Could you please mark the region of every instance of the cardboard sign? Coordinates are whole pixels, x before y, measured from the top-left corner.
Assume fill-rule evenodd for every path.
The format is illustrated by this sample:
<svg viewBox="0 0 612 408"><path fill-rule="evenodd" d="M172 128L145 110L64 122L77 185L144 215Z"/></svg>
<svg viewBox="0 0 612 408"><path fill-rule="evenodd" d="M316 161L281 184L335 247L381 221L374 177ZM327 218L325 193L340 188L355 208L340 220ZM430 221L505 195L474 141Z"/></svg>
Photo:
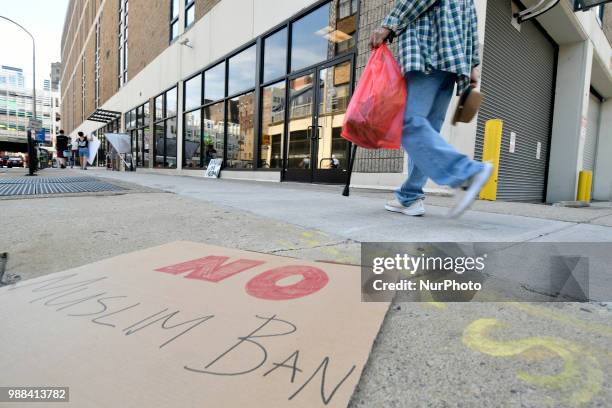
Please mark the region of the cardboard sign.
<svg viewBox="0 0 612 408"><path fill-rule="evenodd" d="M223 159L218 158L220 159L211 159L205 171L205 177L208 178L218 178L220 174Z"/></svg>
<svg viewBox="0 0 612 408"><path fill-rule="evenodd" d="M69 387L69 407L301 407L346 407L360 376L389 304L360 302L360 267L311 262L186 242L178 242L121 256L63 272L25 281L0 289L0 320L2 324L3 356L0 360L0 385Z"/></svg>

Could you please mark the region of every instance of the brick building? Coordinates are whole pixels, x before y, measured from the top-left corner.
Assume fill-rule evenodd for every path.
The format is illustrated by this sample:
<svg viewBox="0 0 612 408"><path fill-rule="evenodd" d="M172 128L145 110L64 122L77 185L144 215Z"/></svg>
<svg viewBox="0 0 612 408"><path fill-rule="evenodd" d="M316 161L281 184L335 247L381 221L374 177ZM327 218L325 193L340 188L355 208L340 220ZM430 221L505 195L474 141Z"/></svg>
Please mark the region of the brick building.
<svg viewBox="0 0 612 408"><path fill-rule="evenodd" d="M340 136L342 121L352 91L369 57L368 36L393 6L393 0L266 0L72 0L67 11L62 40L62 125L69 132L123 132L131 136L133 158L138 170L200 175L212 157L223 158L226 165L221 177L260 180L340 183L345 179L351 146ZM519 24L512 14L536 3L505 0L477 1L483 59L481 87L486 99L477 121L456 127L445 124L443 134L462 151L477 158L482 158L486 120L504 119L498 195L499 199L543 202L575 199L579 171L586 170L594 172L594 197L612 199L612 168L604 158L612 155L612 136L603 132L612 122L612 71L609 26L610 10L574 13L571 1L565 0L541 17ZM406 175L405 154L400 151L357 151L353 184L374 187L397 186ZM87 120L100 109L116 113L118 119L104 123ZM102 158L109 147L103 142Z"/></svg>

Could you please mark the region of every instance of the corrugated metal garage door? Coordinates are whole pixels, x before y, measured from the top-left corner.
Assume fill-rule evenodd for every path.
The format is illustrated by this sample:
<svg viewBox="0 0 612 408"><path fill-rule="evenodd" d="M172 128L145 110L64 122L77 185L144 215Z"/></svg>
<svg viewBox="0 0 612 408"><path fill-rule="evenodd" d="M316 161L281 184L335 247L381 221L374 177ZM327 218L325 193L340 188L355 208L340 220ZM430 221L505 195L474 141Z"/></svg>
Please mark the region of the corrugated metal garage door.
<svg viewBox="0 0 612 408"><path fill-rule="evenodd" d="M600 100L591 93L589 101L587 124L587 129L583 155L583 170L588 170L593 171L595 166L595 158L597 143L597 138L599 131L599 123L601 104Z"/></svg>
<svg viewBox="0 0 612 408"><path fill-rule="evenodd" d="M487 8L485 40L483 56L482 89L485 97L479 118L475 150L476 159L482 159L485 122L490 119L502 119L504 123L498 190L498 200L515 201L544 201L548 164L548 156L555 81L555 70L557 55L557 47L541 30L534 22L526 22L520 25L520 32L512 23L512 4L510 0L488 0Z"/></svg>

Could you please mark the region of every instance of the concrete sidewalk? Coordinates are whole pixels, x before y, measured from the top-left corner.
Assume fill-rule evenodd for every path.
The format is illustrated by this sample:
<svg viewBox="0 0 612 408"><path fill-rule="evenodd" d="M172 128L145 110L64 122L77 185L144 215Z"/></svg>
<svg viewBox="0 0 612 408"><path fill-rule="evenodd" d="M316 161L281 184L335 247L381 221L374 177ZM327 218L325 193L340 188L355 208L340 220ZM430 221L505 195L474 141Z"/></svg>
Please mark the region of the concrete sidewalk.
<svg viewBox="0 0 612 408"><path fill-rule="evenodd" d="M561 208L537 204L490 202L477 202L473 211L467 212L460 220L449 220L444 216L454 199L445 197L429 197L427 201L428 214L420 219L386 212L383 208L385 201L394 198L390 192L353 189L350 199L340 195L342 187L291 183L284 184L244 181L206 179L193 177L159 175L148 173L111 172L103 170L95 170L88 173L101 177L133 183L157 189L274 219L307 228L312 228L358 242L371 241L475 241L559 241L612 242L612 207L603 205L586 208Z"/></svg>
<svg viewBox="0 0 612 408"><path fill-rule="evenodd" d="M93 169L86 171L49 169L41 172L42 176L92 175L126 188L121 192L0 200L2 227L12 233L0 235L0 250L9 252L8 272L21 274L24 279L65 270L133 251L179 240L185 240L306 259L360 263L360 241L612 241L612 207L604 205L585 209L557 208L532 204L502 203L479 203L461 219L454 222L443 217L453 200L442 197L428 197L428 216L419 219L386 212L381 206L393 195L388 192L355 190L349 199L341 196L339 186L260 183L136 173L122 173ZM391 305L349 408L366 407L457 407L492 408L609 407L612 400L612 309L609 305L568 303L541 304L509 303L398 303Z"/></svg>

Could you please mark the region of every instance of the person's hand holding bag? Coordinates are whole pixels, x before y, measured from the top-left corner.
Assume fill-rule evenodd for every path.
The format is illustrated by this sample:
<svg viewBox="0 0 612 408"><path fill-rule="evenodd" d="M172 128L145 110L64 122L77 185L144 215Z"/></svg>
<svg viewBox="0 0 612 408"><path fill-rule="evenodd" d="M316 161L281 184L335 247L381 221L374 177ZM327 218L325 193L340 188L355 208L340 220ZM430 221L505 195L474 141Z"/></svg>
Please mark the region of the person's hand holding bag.
<svg viewBox="0 0 612 408"><path fill-rule="evenodd" d="M380 27L375 29L371 35L369 44L372 49L375 49L381 46L389 37L392 33L392 31L385 27Z"/></svg>

